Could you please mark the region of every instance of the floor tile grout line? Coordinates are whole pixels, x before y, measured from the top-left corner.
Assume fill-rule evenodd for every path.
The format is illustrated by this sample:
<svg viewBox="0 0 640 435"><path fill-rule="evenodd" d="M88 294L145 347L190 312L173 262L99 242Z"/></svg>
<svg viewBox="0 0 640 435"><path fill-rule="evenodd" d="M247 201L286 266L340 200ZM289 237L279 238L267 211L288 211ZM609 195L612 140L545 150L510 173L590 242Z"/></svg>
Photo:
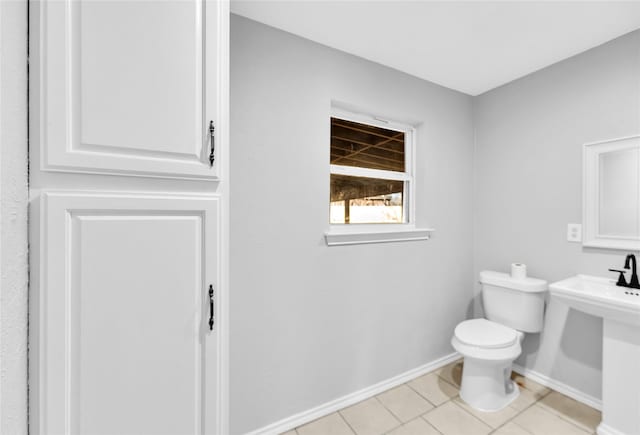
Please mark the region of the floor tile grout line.
<svg viewBox="0 0 640 435"><path fill-rule="evenodd" d="M382 401L378 398L378 395L374 396L374 397L382 407L386 410L399 422L399 426L394 427L396 428L402 425L403 424L402 420L393 413L390 409L386 407ZM388 391L390 390L385 390Z"/></svg>
<svg viewBox="0 0 640 435"><path fill-rule="evenodd" d="M586 432L587 433L591 433L592 429L587 427L587 426L576 423L575 421L568 418L563 414L559 414L551 413L558 417L562 420L572 425L577 428Z"/></svg>
<svg viewBox="0 0 640 435"><path fill-rule="evenodd" d="M406 385L414 391L420 396L429 402L435 408L439 407L440 406L448 401L454 399L452 398L458 396L458 393L452 397L448 397L448 399L443 402L439 405L433 402L419 391L415 388L411 386L408 382L410 382L421 377L420 375L419 377L415 378L410 381L408 381ZM460 391L458 387L452 386L458 391ZM448 381L444 380L447 384L452 385ZM422 375L425 376L430 374L432 373L427 373L426 375Z"/></svg>
<svg viewBox="0 0 640 435"><path fill-rule="evenodd" d="M396 430L405 425L407 423L401 423L401 424L392 428L387 431L386 431L381 435L387 435Z"/></svg>
<svg viewBox="0 0 640 435"><path fill-rule="evenodd" d="M351 425L343 415L342 414L339 409L338 411L335 411L335 413L339 415L339 416L345 423L354 435L358 435L354 428ZM342 408L345 409L347 408Z"/></svg>
<svg viewBox="0 0 640 435"><path fill-rule="evenodd" d="M519 411L516 415L504 422L500 425L493 429L494 430L490 433L492 434L498 431L499 430L503 427L510 423L516 424L517 425L513 420L520 415L520 413L524 411L523 409L523 411ZM525 432L531 433L529 431L525 430ZM519 424L518 427L520 427Z"/></svg>
<svg viewBox="0 0 640 435"><path fill-rule="evenodd" d="M514 424L524 431L528 433L533 435L533 433L527 429L516 422L515 419L525 412L531 408L532 408L537 405L541 398L540 398L525 407L521 410L518 410L518 413L510 419L495 429L498 430L504 426L509 423L513 423Z"/></svg>
<svg viewBox="0 0 640 435"><path fill-rule="evenodd" d="M547 406L539 406L541 405L537 406L542 410L552 415L557 417L565 422L570 424L575 427L588 434L591 433L592 429L578 424L575 422L566 418L565 418L564 414L554 412L549 409L547 409ZM533 406L537 404L541 401L541 399L537 401L531 406Z"/></svg>
<svg viewBox="0 0 640 435"><path fill-rule="evenodd" d="M533 402L528 405L521 410L518 410L518 413L513 417L494 430L496 431L501 428L510 422L511 422L517 426L521 429L530 434L531 432L514 421L515 419L526 411L534 406L551 392L550 391L538 398ZM537 394L535 392L523 386L520 387L526 389L533 394Z"/></svg>
<svg viewBox="0 0 640 435"><path fill-rule="evenodd" d="M480 422L484 425L491 429L489 432L491 432L492 429L493 431L493 427L478 417L474 415L465 409L454 400L453 399L450 401L454 404L453 405L457 407L465 413Z"/></svg>
<svg viewBox="0 0 640 435"><path fill-rule="evenodd" d="M449 399L439 405L438 406L434 405L434 408L424 413L420 416L424 421L436 430L439 434L444 435L443 432L442 432L427 420L426 415L434 411L440 407L453 400L453 398L449 398ZM453 397L457 397L459 395L457 395Z"/></svg>
<svg viewBox="0 0 640 435"><path fill-rule="evenodd" d="M532 435L534 434L528 430L514 421L512 421L513 424L525 432Z"/></svg>
<svg viewBox="0 0 640 435"><path fill-rule="evenodd" d="M439 406L432 402L426 397L416 389L414 388L407 382L407 386L410 388L420 396L429 402L434 408ZM417 379L416 377L415 379ZM427 412L429 412L428 410Z"/></svg>
<svg viewBox="0 0 640 435"><path fill-rule="evenodd" d="M395 426L385 433L385 434L394 430L405 424L398 416L396 416L394 412L387 408L385 408L398 422L399 420L399 425Z"/></svg>
<svg viewBox="0 0 640 435"><path fill-rule="evenodd" d="M512 417L499 426L494 429L495 430L490 433L493 433L497 431L509 423L513 423L521 429L530 434L532 433L528 430L517 424L514 420L524 412L528 409L535 405L537 403L537 399L536 401L527 406L521 410L515 408L518 412Z"/></svg>
<svg viewBox="0 0 640 435"><path fill-rule="evenodd" d="M386 409L400 422L400 426L401 426L409 422L403 422L400 416L396 415L394 411L387 406L385 404L379 397L379 395L397 388L404 386L408 387L412 391L418 395L418 397L426 401L430 406L434 407L434 405L416 391L410 387L407 383L405 383L398 386L382 392L375 396L374 396L382 405ZM423 413L413 417L408 421L412 421L415 419L420 417ZM429 411L424 411L427 412Z"/></svg>
<svg viewBox="0 0 640 435"><path fill-rule="evenodd" d="M434 429L438 434L443 435L440 431L435 428L434 426L424 419L423 414L422 414L398 426L391 429L383 434L384 435L388 435L392 432L417 420L421 420L422 421Z"/></svg>
<svg viewBox="0 0 640 435"><path fill-rule="evenodd" d="M443 381L459 390L460 387L452 383L448 380L442 376L441 376L439 372L433 372L431 373L435 373L435 375Z"/></svg>
<svg viewBox="0 0 640 435"><path fill-rule="evenodd" d="M566 422L571 424L576 427L589 433L593 430L585 425L580 424L575 421L571 419L566 415L559 411L557 411L549 405L545 404L541 404L541 407L552 414L555 415ZM537 401L535 403L541 402L545 398L556 390L551 390ZM588 405L581 404L583 405L588 407Z"/></svg>
<svg viewBox="0 0 640 435"><path fill-rule="evenodd" d="M420 418L423 420L439 434L444 435L441 431L428 421L425 416L428 412L419 417Z"/></svg>
<svg viewBox="0 0 640 435"><path fill-rule="evenodd" d="M434 407L431 409L422 414L421 417L423 417L439 408L440 407L451 401L456 397L458 397L458 395L455 396L450 398L443 402L439 405L435 405L434 403Z"/></svg>
<svg viewBox="0 0 640 435"><path fill-rule="evenodd" d="M459 390L460 386L450 382L449 380L439 374L434 372L438 378L439 378L443 381Z"/></svg>

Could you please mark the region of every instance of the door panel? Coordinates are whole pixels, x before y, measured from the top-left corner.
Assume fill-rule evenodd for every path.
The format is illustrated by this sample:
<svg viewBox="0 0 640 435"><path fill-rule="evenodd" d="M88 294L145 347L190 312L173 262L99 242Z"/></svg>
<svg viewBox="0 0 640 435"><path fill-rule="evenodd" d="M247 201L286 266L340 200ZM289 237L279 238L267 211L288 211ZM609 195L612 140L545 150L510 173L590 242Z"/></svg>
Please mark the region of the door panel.
<svg viewBox="0 0 640 435"><path fill-rule="evenodd" d="M46 273L40 289L42 317L45 321L40 349L45 361L41 369L40 394L48 399L40 429L41 433L121 434L188 434L215 433L215 421L204 410L216 410L217 342L215 332L208 329L209 303L207 291L209 284L216 285L218 197L44 193L42 203L46 241L41 262Z"/></svg>
<svg viewBox="0 0 640 435"><path fill-rule="evenodd" d="M106 434L140 433L199 434L201 404L202 358L198 333L202 303L201 250L201 218L194 216L96 216L73 213L71 237L78 249L72 249L71 270L76 281L71 287L70 313L73 333L70 344L71 363L72 403L71 412L76 415L77 433ZM157 409L171 410L157 419Z"/></svg>
<svg viewBox="0 0 640 435"><path fill-rule="evenodd" d="M72 91L78 91L80 102L76 116L80 117L79 128L78 149L90 151L96 148L116 153L135 154L144 151L150 156L198 160L201 156L203 124L202 117L202 22L201 9L194 1L124 2L85 1L76 5L79 24L77 74Z"/></svg>
<svg viewBox="0 0 640 435"><path fill-rule="evenodd" d="M40 1L41 34L39 39L40 117L42 160L43 169L70 172L109 173L192 179L218 179L218 165L210 166L209 158L211 143L208 128L210 119L219 127L218 109L220 68L221 64L218 58L221 2L205 2L200 0L132 1L82 0Z"/></svg>

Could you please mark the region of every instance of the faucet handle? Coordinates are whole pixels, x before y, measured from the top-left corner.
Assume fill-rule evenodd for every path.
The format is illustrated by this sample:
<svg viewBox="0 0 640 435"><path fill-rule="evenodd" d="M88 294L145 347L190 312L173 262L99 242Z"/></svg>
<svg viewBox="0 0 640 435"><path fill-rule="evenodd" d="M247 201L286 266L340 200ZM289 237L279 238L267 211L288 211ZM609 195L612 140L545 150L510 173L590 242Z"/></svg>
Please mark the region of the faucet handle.
<svg viewBox="0 0 640 435"><path fill-rule="evenodd" d="M616 284L617 286L628 287L628 285L624 277L624 275L626 272L625 270L609 269L608 270L612 272L617 272L619 273L618 280Z"/></svg>

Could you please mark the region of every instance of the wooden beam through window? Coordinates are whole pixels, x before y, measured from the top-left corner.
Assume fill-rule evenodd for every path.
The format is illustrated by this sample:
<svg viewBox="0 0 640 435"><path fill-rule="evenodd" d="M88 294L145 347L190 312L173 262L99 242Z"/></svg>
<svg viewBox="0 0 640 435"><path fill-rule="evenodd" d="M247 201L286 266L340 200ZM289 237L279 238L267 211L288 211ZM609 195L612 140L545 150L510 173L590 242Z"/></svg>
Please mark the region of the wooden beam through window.
<svg viewBox="0 0 640 435"><path fill-rule="evenodd" d="M369 146L371 145L375 148L381 149L386 152L395 153L401 155L404 159L404 150L398 150L391 148L383 147L377 144L373 144L361 141L351 138L347 138L335 135L332 135L331 138L337 140L356 144L365 146Z"/></svg>
<svg viewBox="0 0 640 435"><path fill-rule="evenodd" d="M397 142L404 143L404 138L401 139L394 135L385 134L384 131L391 131L376 127L370 127L376 130L370 130L357 126L363 126L363 124L355 123L343 120L336 118L332 118L332 124L351 130L373 135L386 139L390 139ZM403 137L403 132L399 134Z"/></svg>

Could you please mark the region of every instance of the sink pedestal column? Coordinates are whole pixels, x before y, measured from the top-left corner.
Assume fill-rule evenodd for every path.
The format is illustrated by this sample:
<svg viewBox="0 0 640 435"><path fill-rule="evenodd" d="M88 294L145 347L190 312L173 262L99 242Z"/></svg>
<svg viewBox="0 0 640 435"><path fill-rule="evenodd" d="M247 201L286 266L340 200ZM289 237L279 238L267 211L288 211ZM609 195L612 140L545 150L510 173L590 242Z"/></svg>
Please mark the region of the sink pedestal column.
<svg viewBox="0 0 640 435"><path fill-rule="evenodd" d="M602 421L597 430L597 435L640 435L640 336L639 327L605 318L603 318L603 399Z"/></svg>

